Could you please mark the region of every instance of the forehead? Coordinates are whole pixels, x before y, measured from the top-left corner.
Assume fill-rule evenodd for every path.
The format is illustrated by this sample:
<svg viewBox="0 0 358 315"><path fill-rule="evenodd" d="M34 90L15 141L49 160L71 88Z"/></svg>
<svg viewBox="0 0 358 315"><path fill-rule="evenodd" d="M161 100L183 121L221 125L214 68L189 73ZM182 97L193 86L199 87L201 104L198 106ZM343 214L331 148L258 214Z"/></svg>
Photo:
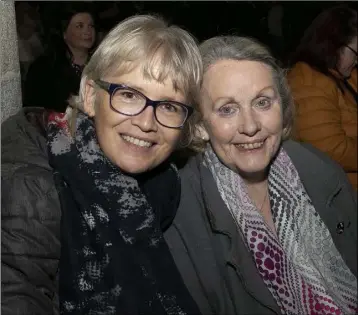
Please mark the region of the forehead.
<svg viewBox="0 0 358 315"><path fill-rule="evenodd" d="M245 95L262 89L269 86L274 86L274 82L271 69L266 65L262 63L254 61L220 60L209 67L209 68L204 75L203 86L210 94L231 94L240 93L240 95Z"/></svg>
<svg viewBox="0 0 358 315"><path fill-rule="evenodd" d="M174 99L180 102L184 102L185 98L184 94L179 90L174 87L172 79L168 77L162 80L157 80L155 76L147 75L143 68L143 65L139 63L134 65L128 66L127 71L122 71L105 78L108 82L120 84L124 84L136 89L149 97L159 98ZM160 71L160 67L158 64L158 68L154 68L153 71Z"/></svg>
<svg viewBox="0 0 358 315"><path fill-rule="evenodd" d="M160 54L158 54L152 58L146 59L144 56L143 60L118 62L116 67L115 63L110 67L110 69L106 75L108 77L114 78L118 81L119 80L123 80L123 78L129 78L132 80L151 81L155 81L161 84L170 84L175 91L183 94L187 94L185 87L181 81L182 78L183 77L176 72L174 74L174 69L167 65L163 65L162 63Z"/></svg>
<svg viewBox="0 0 358 315"><path fill-rule="evenodd" d="M79 13L78 13L74 15L73 15L69 23L69 27L70 25L74 25L81 22L84 23L91 23L93 21L92 17L89 13L83 12Z"/></svg>

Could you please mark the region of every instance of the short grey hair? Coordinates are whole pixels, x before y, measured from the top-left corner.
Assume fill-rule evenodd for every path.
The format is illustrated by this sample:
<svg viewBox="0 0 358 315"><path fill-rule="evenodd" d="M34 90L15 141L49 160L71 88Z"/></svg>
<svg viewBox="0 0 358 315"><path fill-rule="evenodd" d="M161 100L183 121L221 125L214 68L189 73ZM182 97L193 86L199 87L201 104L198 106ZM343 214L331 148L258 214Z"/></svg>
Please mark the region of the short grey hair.
<svg viewBox="0 0 358 315"><path fill-rule="evenodd" d="M217 36L204 41L199 47L203 62L203 67L204 75L210 66L221 60L256 61L265 64L271 69L275 84L280 97L283 114L283 125L284 131L283 138L285 139L289 137L293 126L294 114L294 103L286 77L287 71L281 68L274 57L273 57L268 48L256 40L248 37L230 36ZM202 149L204 146L203 140L200 141L199 137L197 137L193 140L197 147L193 149Z"/></svg>
<svg viewBox="0 0 358 315"><path fill-rule="evenodd" d="M163 82L168 79L172 82L174 89L183 93L190 105L197 109L198 99L202 77L202 62L196 39L187 31L175 25L170 25L162 18L150 15L136 15L126 19L113 28L103 40L94 53L82 72L79 95L70 98L70 106L83 111L85 88L87 80L94 80L109 76L128 73L133 70L135 66L141 65L144 77ZM185 125L182 140L186 145L190 144L193 131L194 120L192 116Z"/></svg>

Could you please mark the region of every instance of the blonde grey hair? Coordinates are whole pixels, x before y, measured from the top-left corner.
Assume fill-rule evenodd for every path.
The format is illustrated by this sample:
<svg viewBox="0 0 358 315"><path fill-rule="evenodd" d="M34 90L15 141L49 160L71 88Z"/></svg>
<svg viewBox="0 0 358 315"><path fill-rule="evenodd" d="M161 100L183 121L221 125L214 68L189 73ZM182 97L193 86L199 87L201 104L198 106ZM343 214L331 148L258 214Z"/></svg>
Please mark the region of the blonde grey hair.
<svg viewBox="0 0 358 315"><path fill-rule="evenodd" d="M172 82L174 89L180 91L185 95L187 103L196 108L202 77L202 61L196 40L190 33L179 27L169 24L161 18L149 15L138 15L126 19L113 28L103 40L94 53L82 72L79 95L70 98L70 106L83 111L84 98L86 82L90 80L102 79L107 76L119 75L128 73L141 64L144 77L162 82L168 79ZM182 144L188 145L191 140L193 127L195 118L191 117L185 126L182 139Z"/></svg>
<svg viewBox="0 0 358 315"><path fill-rule="evenodd" d="M278 91L280 97L283 113L283 125L284 131L283 138L285 139L289 137L293 126L294 112L294 103L286 78L286 71L280 67L268 49L262 44L252 38L235 36L217 36L209 39L203 42L199 47L203 61L203 67L204 75L211 65L212 65L218 61L227 59L240 61L244 60L251 61L256 61L265 64L271 69L277 91ZM202 149L205 145L204 141L198 137L195 137L194 142L197 147L193 149ZM203 123L200 118L198 118L199 124Z"/></svg>

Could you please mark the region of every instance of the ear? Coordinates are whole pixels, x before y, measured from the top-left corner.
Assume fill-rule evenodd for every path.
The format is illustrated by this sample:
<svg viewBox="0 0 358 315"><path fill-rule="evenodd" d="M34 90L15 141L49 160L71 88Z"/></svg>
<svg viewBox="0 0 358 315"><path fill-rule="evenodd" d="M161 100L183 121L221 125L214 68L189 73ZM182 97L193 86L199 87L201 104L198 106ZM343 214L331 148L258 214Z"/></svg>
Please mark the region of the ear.
<svg viewBox="0 0 358 315"><path fill-rule="evenodd" d="M196 128L195 132L195 136L205 141L209 141L210 138L208 133L203 123L200 123Z"/></svg>
<svg viewBox="0 0 358 315"><path fill-rule="evenodd" d="M83 108L85 113L90 117L94 117L95 115L95 107L96 91L93 85L94 83L91 81L87 80L85 86L84 97L84 101Z"/></svg>

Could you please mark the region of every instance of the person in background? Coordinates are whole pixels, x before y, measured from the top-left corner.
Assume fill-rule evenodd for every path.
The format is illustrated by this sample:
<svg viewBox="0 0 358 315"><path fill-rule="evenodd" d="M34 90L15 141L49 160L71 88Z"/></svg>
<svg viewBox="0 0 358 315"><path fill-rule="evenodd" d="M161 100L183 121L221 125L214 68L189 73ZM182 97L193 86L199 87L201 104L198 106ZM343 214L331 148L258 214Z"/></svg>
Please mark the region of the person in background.
<svg viewBox="0 0 358 315"><path fill-rule="evenodd" d="M51 41L47 50L44 55L40 57L30 66L24 87L24 106L37 106L55 110L63 113L67 107L70 96L77 93L79 88L81 73L90 56L90 52L94 45L96 36L93 14L89 5L85 3L76 2L64 7L61 22L61 34L58 36L52 36Z"/></svg>
<svg viewBox="0 0 358 315"><path fill-rule="evenodd" d="M177 169L170 160L170 155L181 146L190 143L193 125L192 114L195 108L202 78L202 62L196 41L188 32L157 17L138 15L125 20L112 29L96 50L83 70L79 94L71 98L71 106L63 114L40 108L26 108L3 123L1 132L2 146L1 168L2 288L1 315L24 314L48 315L53 314L117 314L196 315L201 313L182 280L162 233L169 227L175 215L180 197L180 182ZM51 104L53 97L46 101Z"/></svg>
<svg viewBox="0 0 358 315"><path fill-rule="evenodd" d="M283 21L284 19L284 7L282 2L276 1L271 1L270 4L271 6L268 11L267 18L267 27L270 38L270 46L274 52L279 58L284 58L285 44L284 40L285 40L283 31L284 31Z"/></svg>
<svg viewBox="0 0 358 315"><path fill-rule="evenodd" d="M290 63L291 70L288 75L288 79L297 109L295 118L296 122L294 136L298 141L307 142L326 153L341 165L347 173L352 184L357 190L358 161L357 157L358 147L358 111L357 104L358 100L357 87L357 12L346 6L337 6L322 12L312 23L305 32L297 49L291 58Z"/></svg>
<svg viewBox="0 0 358 315"><path fill-rule="evenodd" d="M17 25L18 43L19 59L21 70L21 76L22 82L25 82L28 69L32 62L43 53L44 49L42 42L41 26L38 9L27 2L16 2L15 8Z"/></svg>
<svg viewBox="0 0 358 315"><path fill-rule="evenodd" d="M263 45L249 38L232 36L211 38L200 45L204 70L199 108L202 115L196 145L202 152L191 159L181 171L182 190L179 208L173 223L165 234L166 239L186 285L204 314L221 315L272 314L289 314L293 315L312 314L357 314L357 196L342 168L325 154L308 144L302 144L288 139L293 122L294 106L284 71L278 66L277 62Z"/></svg>

